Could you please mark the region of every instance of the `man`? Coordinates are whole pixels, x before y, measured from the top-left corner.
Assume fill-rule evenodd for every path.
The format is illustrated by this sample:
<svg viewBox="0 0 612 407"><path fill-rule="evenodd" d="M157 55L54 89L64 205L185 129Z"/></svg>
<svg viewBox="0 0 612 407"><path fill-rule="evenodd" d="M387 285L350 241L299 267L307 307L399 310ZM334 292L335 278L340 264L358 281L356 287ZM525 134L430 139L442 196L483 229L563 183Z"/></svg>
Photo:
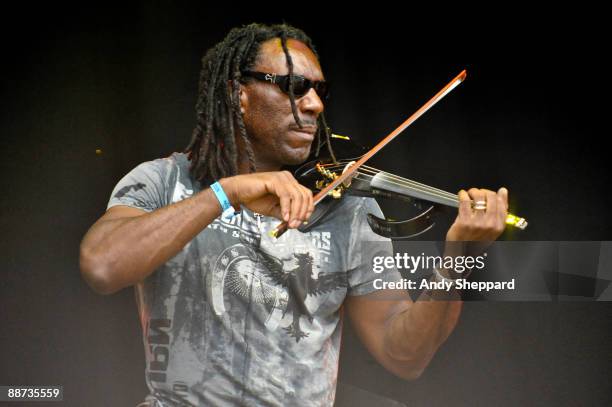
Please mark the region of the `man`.
<svg viewBox="0 0 612 407"><path fill-rule="evenodd" d="M304 162L312 148L331 147L323 113L326 84L314 47L305 33L286 25L268 27L255 24L233 30L204 56L197 107L197 125L186 153L140 164L115 186L106 213L90 228L81 245L81 272L94 290L105 295L135 284L145 344L147 385L152 393L146 398L150 405L333 405L341 330L340 306L344 305L358 335L375 358L390 371L406 380L418 377L455 326L461 307L460 301L430 301L432 293L414 303L405 292L394 293L395 300L384 300L386 291L374 292L373 279L392 281L402 278L395 269L378 275L362 263L361 241L386 241L369 230L365 214L381 212L373 200L346 196L331 214L305 234L295 229L308 220L314 209L312 193L280 168ZM498 193L479 189L461 190L459 215L447 234L447 241L495 240L504 229L508 192L502 188ZM288 221L289 231L277 240L267 235L281 220ZM472 209L471 201L486 201L486 208ZM440 271L445 277L452 277L453 271Z"/></svg>

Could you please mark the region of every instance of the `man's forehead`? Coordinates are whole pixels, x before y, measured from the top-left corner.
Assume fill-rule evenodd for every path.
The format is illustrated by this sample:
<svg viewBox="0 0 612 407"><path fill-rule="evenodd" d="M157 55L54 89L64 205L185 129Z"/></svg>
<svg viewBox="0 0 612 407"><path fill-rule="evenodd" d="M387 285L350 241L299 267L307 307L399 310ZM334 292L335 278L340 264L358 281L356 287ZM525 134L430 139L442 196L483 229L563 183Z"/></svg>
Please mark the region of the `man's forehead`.
<svg viewBox="0 0 612 407"><path fill-rule="evenodd" d="M281 74L285 74L287 70L285 56L280 38L273 38L262 43L260 47L258 58L256 64L259 69L266 69ZM287 48L292 58L294 69L296 73L309 73L313 74L318 70L318 76L322 75L319 61L310 48L302 42L294 39L287 39ZM320 79L318 78L310 78L313 79Z"/></svg>
<svg viewBox="0 0 612 407"><path fill-rule="evenodd" d="M264 51L271 54L283 54L282 43L280 38L272 38L262 43L261 46L260 52ZM309 54L315 57L311 49L304 43L298 40L291 38L287 38L287 47L289 51L300 52Z"/></svg>

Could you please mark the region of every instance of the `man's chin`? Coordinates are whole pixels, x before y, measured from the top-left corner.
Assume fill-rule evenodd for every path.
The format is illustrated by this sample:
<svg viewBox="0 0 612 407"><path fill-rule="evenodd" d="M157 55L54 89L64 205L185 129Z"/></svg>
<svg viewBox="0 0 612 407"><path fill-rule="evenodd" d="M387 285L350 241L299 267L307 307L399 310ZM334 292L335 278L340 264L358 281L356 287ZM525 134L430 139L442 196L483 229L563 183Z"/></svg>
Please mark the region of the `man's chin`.
<svg viewBox="0 0 612 407"><path fill-rule="evenodd" d="M307 148L295 148L290 150L286 155L285 153L285 157L284 164L291 166L298 165L303 163L309 158L311 149L309 145Z"/></svg>

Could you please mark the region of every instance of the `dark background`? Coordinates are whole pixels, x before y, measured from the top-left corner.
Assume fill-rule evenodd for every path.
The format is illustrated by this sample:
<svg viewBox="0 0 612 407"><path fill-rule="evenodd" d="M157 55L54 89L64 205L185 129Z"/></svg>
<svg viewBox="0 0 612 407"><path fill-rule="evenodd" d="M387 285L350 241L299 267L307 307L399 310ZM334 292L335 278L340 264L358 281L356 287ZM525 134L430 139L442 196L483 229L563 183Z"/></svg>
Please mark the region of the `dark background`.
<svg viewBox="0 0 612 407"><path fill-rule="evenodd" d="M222 11L203 5L178 8L146 5L42 8L29 4L18 10L7 10L2 31L3 42L1 132L0 143L3 197L0 201L1 248L0 273L0 385L64 385L65 406L133 406L145 397L143 344L132 289L108 297L95 295L83 282L78 272L78 245L85 231L102 214L114 184L135 165L185 148L194 125L197 80L203 51L222 39L231 27L255 21L291 23L305 30L317 45L324 71L334 89L325 112L334 131L370 146L398 125L461 70L467 68L469 79L373 160L373 165L450 191L468 187L509 187L512 210L530 220L528 231L506 234L504 238L526 240L610 240L610 158L606 147L609 85L602 26L595 10L589 15L573 10L566 16L527 13L493 12L473 23L449 12L404 14L372 4L357 17L344 12L334 16L307 4L298 11L272 14L280 5L263 5L258 14L241 14L228 7ZM378 367L347 328L343 340L338 405L358 405L357 388L412 405L608 405L612 402L611 377L612 303L554 302L550 303L466 303L459 325L420 380L405 383ZM427 238L444 237L442 225Z"/></svg>

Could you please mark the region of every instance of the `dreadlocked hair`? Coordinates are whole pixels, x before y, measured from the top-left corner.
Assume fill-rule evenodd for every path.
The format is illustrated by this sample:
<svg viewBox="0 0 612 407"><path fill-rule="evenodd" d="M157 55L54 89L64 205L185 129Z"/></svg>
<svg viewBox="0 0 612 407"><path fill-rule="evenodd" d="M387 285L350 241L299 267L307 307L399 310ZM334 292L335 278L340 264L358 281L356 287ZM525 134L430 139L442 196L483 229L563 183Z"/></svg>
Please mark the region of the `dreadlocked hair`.
<svg viewBox="0 0 612 407"><path fill-rule="evenodd" d="M238 150L235 137L242 138L249 164L249 171L253 173L257 170L252 146L241 114L239 97L240 83L244 81L241 72L252 69L255 63L262 43L273 38L280 38L290 78L289 97L294 118L298 126L303 127L298 114L293 87L293 63L287 47L287 39L295 39L307 45L318 58L316 51L310 39L303 31L285 24L269 26L255 23L242 27L232 29L224 39L208 51L202 59L202 67L199 79L199 91L196 106L197 123L193 131L191 140L184 152L188 154L191 174L199 181L204 182L238 174ZM321 138L324 134L329 153L335 163L335 156L331 148L330 135L323 113L318 118L317 144L315 153L318 157L322 145Z"/></svg>

